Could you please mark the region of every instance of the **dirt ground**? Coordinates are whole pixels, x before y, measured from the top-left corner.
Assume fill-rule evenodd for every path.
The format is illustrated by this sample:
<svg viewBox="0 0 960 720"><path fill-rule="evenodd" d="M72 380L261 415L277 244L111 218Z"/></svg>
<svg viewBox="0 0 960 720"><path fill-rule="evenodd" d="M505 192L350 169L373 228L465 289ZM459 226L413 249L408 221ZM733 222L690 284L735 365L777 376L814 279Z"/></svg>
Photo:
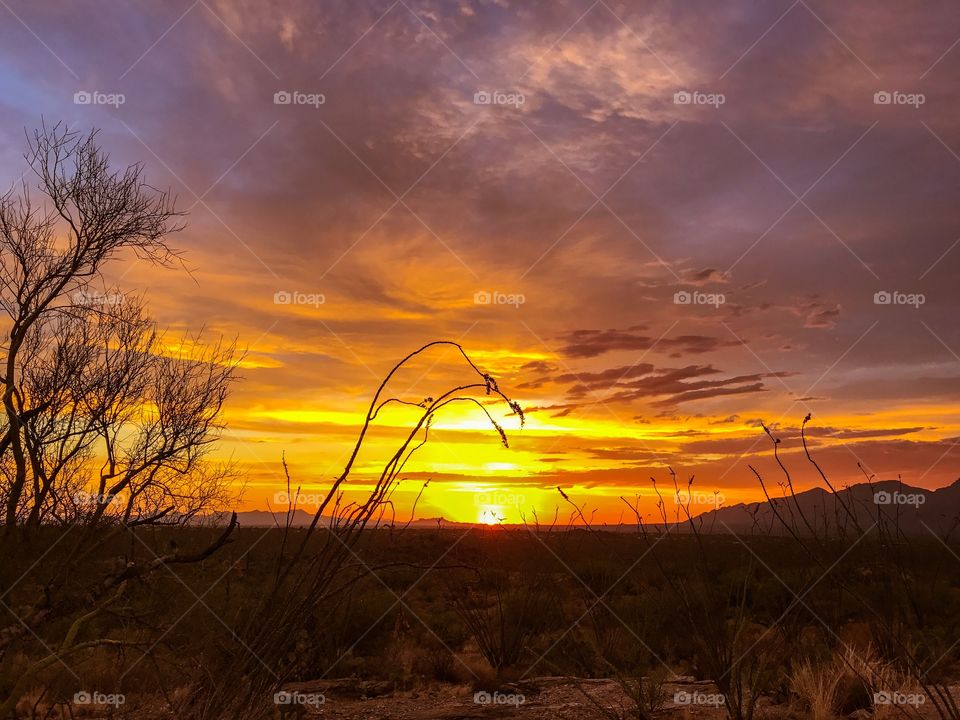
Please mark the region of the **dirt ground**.
<svg viewBox="0 0 960 720"><path fill-rule="evenodd" d="M523 718L529 720L579 720L585 718L604 718L603 714L594 702L611 710L623 712L629 705L619 686L612 680L571 680L567 678L537 678L525 682L503 687L496 696L478 695L475 702L474 692L467 686L439 686L433 689L379 695L387 689L378 683L352 683L348 680L304 684L296 686L297 692L323 694L324 702L311 707L304 717L319 717L343 720L448 720L476 718ZM666 683L664 687L665 702L661 713L662 717L692 720L700 718L709 719L727 717L724 708L715 706L715 689L711 684L691 682ZM792 715L777 708L768 708L767 717L786 718ZM583 693L588 693L595 702L590 701Z"/></svg>
<svg viewBox="0 0 960 720"><path fill-rule="evenodd" d="M287 715L290 719L325 718L341 720L439 720L521 718L525 720L576 720L617 717L630 718L630 705L616 681L605 679L578 680L562 677L541 677L502 687L496 697L481 695L475 699L473 690L467 685L440 685L429 690L392 692L386 683L354 681L349 679L325 681L291 686L296 691L322 696L325 701L313 705L302 715ZM677 682L667 682L663 688L664 703L656 715L665 720L717 720L727 717L724 707L716 705L716 689L711 683L694 681L690 678L682 678ZM861 709L847 716L851 720L904 717L935 718L937 713L929 702L916 708L884 708L875 714ZM766 720L807 720L810 712L761 700L755 716ZM951 695L960 700L960 686L951 686Z"/></svg>

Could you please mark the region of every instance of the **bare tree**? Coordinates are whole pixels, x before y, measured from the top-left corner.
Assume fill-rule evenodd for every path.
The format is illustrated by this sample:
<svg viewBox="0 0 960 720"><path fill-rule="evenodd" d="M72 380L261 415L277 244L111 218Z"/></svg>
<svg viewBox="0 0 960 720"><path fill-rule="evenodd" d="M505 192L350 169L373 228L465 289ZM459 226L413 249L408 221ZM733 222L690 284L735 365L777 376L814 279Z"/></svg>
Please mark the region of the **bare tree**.
<svg viewBox="0 0 960 720"><path fill-rule="evenodd" d="M218 417L237 366L233 345L206 347L190 336L171 344L155 330L140 299L105 287L102 274L105 265L123 252L166 266L179 257L166 238L181 227L172 197L147 185L140 164L116 171L98 145L96 132L82 136L58 126L38 130L29 139L26 157L44 201L35 205L29 184L0 198L0 307L7 318L7 336L0 371L5 426L0 437L0 473L5 525L37 525L45 521L96 523L110 517L134 524L189 517L223 496L230 468L205 466L202 458L219 433Z"/></svg>
<svg viewBox="0 0 960 720"><path fill-rule="evenodd" d="M45 545L31 529L59 524L48 550L73 531L70 543L28 565L39 573L31 585L4 575L0 588L6 600L0 618L0 663L15 654L23 672L0 706L0 716L7 718L20 693L64 657L83 657L94 648L140 647L102 620L130 612L124 605L129 588L175 565L201 562L233 539L237 516L201 550L156 553L146 559L110 560L119 540L133 539L139 525L187 522L203 511L220 509L233 499L233 467L211 462L207 456L221 429L220 415L239 362L233 343L203 344L197 336L168 337L156 329L140 298L106 286L103 273L108 263L126 252L152 263L169 265L180 256L167 243L167 235L181 228L171 195L148 186L140 164L116 172L98 145L96 131L82 137L59 126L38 130L28 140L27 161L38 182L34 191L28 182L0 198L0 310L6 335L0 358L3 410L0 419L0 497L7 534L3 552L30 560Z"/></svg>

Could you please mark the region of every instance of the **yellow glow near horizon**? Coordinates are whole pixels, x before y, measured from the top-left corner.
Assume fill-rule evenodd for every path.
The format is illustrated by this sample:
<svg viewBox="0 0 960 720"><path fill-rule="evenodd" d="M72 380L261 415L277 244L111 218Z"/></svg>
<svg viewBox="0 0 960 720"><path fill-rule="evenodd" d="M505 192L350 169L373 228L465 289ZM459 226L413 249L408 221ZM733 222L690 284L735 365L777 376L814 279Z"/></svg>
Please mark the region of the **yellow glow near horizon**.
<svg viewBox="0 0 960 720"><path fill-rule="evenodd" d="M648 479L655 474L671 518L674 511L673 490L663 469L668 462L677 469L684 490L687 473L696 471L695 495L713 503L715 489L721 493L723 507L763 499L760 489L748 482L741 448L751 446L750 457L762 465L770 460L771 445L751 418L763 417L777 422L773 434L786 436L780 455L797 466L797 488L806 489L818 480L803 476L807 469L798 438L793 438L803 414L779 417L762 407L743 407L737 420L723 420L728 414L652 417L649 422L628 421L596 401L567 416L542 411L529 413L524 428L503 404L478 396L506 431L511 447L503 448L486 415L473 404L450 405L438 414L428 441L404 470L411 474L393 496L397 520L444 518L449 521L487 525L534 523L568 522L573 509L557 492L557 484L596 522L633 524L636 518L620 498L639 503L645 522L659 521L658 498ZM263 510L265 497L284 488L278 453L285 450L296 481L319 489L341 470L362 424L369 400L346 386L338 397L307 397L275 402L268 398L244 409L227 408L234 431L223 441L227 449L259 458L258 480L250 485L243 507ZM820 452L864 442L862 453L872 453L869 443L877 439L942 441L958 434L954 408L932 402L924 407L925 423L913 422L917 414L904 408L870 408L855 414L845 408L831 416L816 417L809 435ZM392 404L382 409L354 466L348 495L358 501L421 415L422 409ZM830 463L831 477L838 485L858 479L854 455L849 464ZM563 398L540 397L536 400L520 398L521 404L543 407L563 403ZM489 351L487 355L505 364L519 363L517 353ZM889 465L877 469L885 475L898 461L880 454L864 456ZM914 433L869 435L871 430L922 427ZM434 479L413 510L413 502L427 477ZM264 451L237 437L255 438ZM832 427L855 432L834 437ZM744 467L732 472L735 462ZM694 507L697 513L710 507ZM268 471L275 461L276 473Z"/></svg>

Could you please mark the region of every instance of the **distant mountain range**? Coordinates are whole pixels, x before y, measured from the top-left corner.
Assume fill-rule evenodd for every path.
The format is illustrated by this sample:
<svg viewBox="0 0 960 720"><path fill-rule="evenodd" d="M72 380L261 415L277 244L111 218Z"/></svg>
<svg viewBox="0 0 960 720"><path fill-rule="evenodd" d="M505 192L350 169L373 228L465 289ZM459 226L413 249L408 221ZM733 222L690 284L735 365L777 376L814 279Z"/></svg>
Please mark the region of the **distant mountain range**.
<svg viewBox="0 0 960 720"><path fill-rule="evenodd" d="M819 487L797 493L794 497L776 497L767 502L742 503L709 511L696 515L696 508L691 507L696 527L705 532L723 533L727 532L746 533L753 531L777 534L785 534L784 522L801 534L809 534L812 527L818 532L833 531L844 524L852 532L858 526L864 531L877 522L896 523L904 533L915 534L928 531L945 532L960 523L960 479L948 486L934 490L912 487L895 480L863 483L839 489L836 496L828 490ZM237 512L241 527L284 527L287 513L260 510ZM420 518L408 523L410 529L467 528L480 525L455 522L440 518ZM291 527L305 528L312 522L313 514L298 508L293 514ZM616 525L596 524L598 530L626 532L637 531L637 524L624 522ZM217 524L224 524L229 518L228 512L204 518ZM681 511L681 523L670 523L680 532L689 532L689 525ZM664 529L663 523L648 523L646 527ZM667 516L669 521L676 517L671 507ZM407 526L406 521L397 521L397 528ZM321 525L328 524L329 518L321 519Z"/></svg>
<svg viewBox="0 0 960 720"><path fill-rule="evenodd" d="M854 532L858 525L863 531L880 522L899 525L901 532L912 534L931 531L946 532L960 521L960 479L949 486L934 490L912 487L895 480L863 483L839 489L836 494L819 487L798 493L793 497L777 497L767 501L721 507L693 518L698 527L708 532L746 532L757 530L779 534L787 532L784 523L800 534L809 534L812 527L818 532L844 526Z"/></svg>
<svg viewBox="0 0 960 720"><path fill-rule="evenodd" d="M273 512L265 510L237 511L238 521L241 527L285 527L287 512ZM442 528L461 527L471 527L470 523L459 523L440 518L418 518L409 523L409 528L424 529L437 529L439 523ZM308 527L313 520L314 513L298 508L294 512L290 523L292 527L301 528ZM204 517L204 521L217 525L227 524L231 513L227 512ZM321 527L329 523L330 518L324 515L320 522ZM396 524L398 528L406 526L408 520L398 520Z"/></svg>

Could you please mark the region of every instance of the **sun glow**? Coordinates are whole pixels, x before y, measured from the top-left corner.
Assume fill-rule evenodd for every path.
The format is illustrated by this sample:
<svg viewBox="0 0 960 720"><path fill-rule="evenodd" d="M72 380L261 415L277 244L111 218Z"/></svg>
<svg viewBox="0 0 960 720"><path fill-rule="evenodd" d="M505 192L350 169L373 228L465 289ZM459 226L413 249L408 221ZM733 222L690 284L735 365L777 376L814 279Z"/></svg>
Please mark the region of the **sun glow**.
<svg viewBox="0 0 960 720"><path fill-rule="evenodd" d="M757 489L743 480L748 468L734 466L746 447L762 456L771 451L757 439L757 428L746 419L770 414L765 407L748 407L738 416L667 417L648 422L629 423L598 409L569 416L533 411L522 428L518 419L491 402L489 408L509 438L509 447L502 446L488 418L474 406L465 404L446 407L431 428L430 441L417 451L405 468L404 486L392 496L398 517L487 525L569 522L572 509L557 490L558 484L579 505L586 505L591 523L635 523L632 507L636 503L646 522L658 521L657 497L649 482L650 475L668 481L663 458L675 459L679 475L697 474L696 494L714 502L713 490L721 491L726 506L758 499ZM290 401L257 399L251 407L233 408L227 415L233 433L224 440L223 449L258 460L248 472L258 475L244 496L245 507L260 509L283 485L282 473L270 472L283 451L288 451L297 481L321 486L343 468L367 409L366 398L346 397L325 403L313 397ZM856 415L842 412L817 419L827 431L814 435L819 453L826 456L846 439L834 428L853 428L870 440L869 430L877 428L880 439L899 436L936 442L952 436L955 419L950 407L932 405L926 409L930 426L912 427L909 412L900 408ZM399 405L388 405L378 415L352 468L351 500L363 501L362 493L407 436L422 410ZM789 437L791 423L785 419L781 430L789 444L782 456L803 463L799 448ZM258 446L240 442L237 438L256 438ZM426 479L432 480L428 489L416 500Z"/></svg>
<svg viewBox="0 0 960 720"><path fill-rule="evenodd" d="M485 525L496 525L501 523L504 519L503 508L499 506L485 505L479 507L478 514L476 522Z"/></svg>

